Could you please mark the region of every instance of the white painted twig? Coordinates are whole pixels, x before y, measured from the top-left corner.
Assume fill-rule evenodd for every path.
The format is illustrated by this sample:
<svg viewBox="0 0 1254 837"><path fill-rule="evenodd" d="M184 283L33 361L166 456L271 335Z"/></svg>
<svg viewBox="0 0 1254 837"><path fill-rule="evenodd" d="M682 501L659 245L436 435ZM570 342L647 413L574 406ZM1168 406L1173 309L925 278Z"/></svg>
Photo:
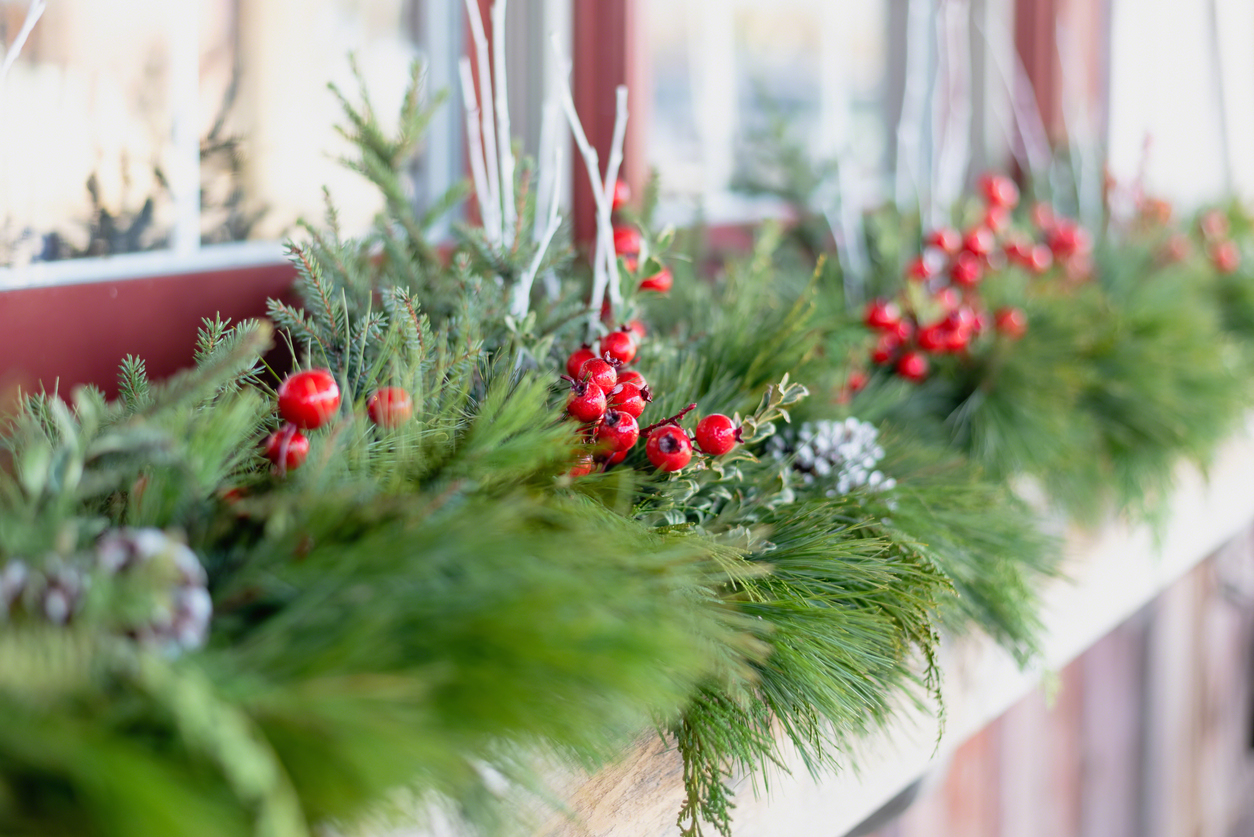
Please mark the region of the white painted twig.
<svg viewBox="0 0 1254 837"><path fill-rule="evenodd" d="M551 202L560 206L562 197L560 172L563 164L565 143L559 137L559 126L561 118L560 107L549 90L544 103L538 155L538 179L535 220L533 231L533 241L538 242L544 237L546 229L545 220L537 209ZM545 292L549 299L556 299L560 294L560 285L554 270L545 271L543 278ZM550 153L552 148L552 157L559 162L551 167L543 165L543 161Z"/></svg>
<svg viewBox="0 0 1254 837"><path fill-rule="evenodd" d="M495 204L496 240L500 243L504 238L504 230L501 212L501 186L496 133L493 116L493 85L489 57L489 49L477 0L465 0L473 40L475 45L481 95L480 98L484 105L481 111L483 146L490 199ZM503 141L508 143L509 137L502 137ZM497 33L498 39L503 37L503 33Z"/></svg>
<svg viewBox="0 0 1254 837"><path fill-rule="evenodd" d="M598 153L589 143L575 107L569 84L570 65L554 34L553 44L562 66L562 81L559 87L561 102L577 146L585 163L591 185L598 216L602 214L603 204L607 202L603 192ZM612 240L606 241L602 226L598 223L596 250L593 260L593 286L591 300L591 310L594 318L599 315L609 279L603 248L608 245L612 252Z"/></svg>
<svg viewBox="0 0 1254 837"><path fill-rule="evenodd" d="M1016 126L1024 146L1024 152L1030 163L1030 170L1035 180L1044 181L1047 177L1053 158L1051 146L1032 81L1016 49L1014 56L1011 98Z"/></svg>
<svg viewBox="0 0 1254 837"><path fill-rule="evenodd" d="M605 256L607 262L608 284L611 306L617 311L621 308L622 298L616 254L613 245L612 212L612 197L622 162L626 127L628 116L627 105L628 87L620 84L616 89L616 115L608 163L598 206L598 234L607 241Z"/></svg>
<svg viewBox="0 0 1254 837"><path fill-rule="evenodd" d="M560 197L561 169L563 162L560 144L556 144L554 150L553 170L554 174L547 223L534 256L526 272L516 285L511 309L514 316L520 319L526 315L529 308L530 293L544 256L561 223L560 208Z"/></svg>
<svg viewBox="0 0 1254 837"><path fill-rule="evenodd" d="M492 9L493 33L495 107L499 145L499 167L502 213L502 239L505 247L513 246L517 216L514 193L515 162L512 152L511 131L508 101L506 56L505 45L507 40L505 27L507 0L496 0Z"/></svg>
<svg viewBox="0 0 1254 837"><path fill-rule="evenodd" d="M1043 175L1044 171L1039 169L1041 165L1048 166L1048 159L1040 160L1038 149L1030 148L1025 136L1025 129L1020 124L1023 120L1020 113L1022 104L1016 94L1013 74L1007 69L1001 59L1001 54L983 26L977 21L973 27L983 42L983 52L989 58L1005 91L1011 110L1008 124L1002 119L998 119L998 123L1011 154L1020 168L1026 175L1029 183L1033 182L1038 173Z"/></svg>
<svg viewBox="0 0 1254 837"><path fill-rule="evenodd" d="M927 18L930 6L927 0L909 0L907 11L906 38L906 65L902 107L896 130L897 156L894 182L896 205L902 207L914 204L925 218L921 183L928 179L921 175L927 168L922 158L922 139L929 82L929 28Z"/></svg>
<svg viewBox="0 0 1254 837"><path fill-rule="evenodd" d="M1103 210L1103 164L1097 158L1097 139L1092 129L1092 121L1086 107L1082 81L1078 79L1075 70L1084 66L1079 49L1071 32L1060 20L1056 27L1056 46L1060 60L1063 93L1061 113L1067 151L1070 156L1077 206L1078 219L1090 230L1101 229Z"/></svg>
<svg viewBox="0 0 1254 837"><path fill-rule="evenodd" d="M489 241L499 244L497 236L501 226L499 216L499 205L493 200L484 167L484 147L479 125L480 109L476 101L473 77L469 60L464 56L460 59L459 66L467 126L467 144L471 171L484 229Z"/></svg>
<svg viewBox="0 0 1254 837"><path fill-rule="evenodd" d="M847 307L853 310L859 310L866 299L866 281L870 272L869 258L866 251L861 209L863 202L861 190L855 188L847 163L838 159L834 189L835 194L824 202L824 216L832 233L840 266Z"/></svg>
<svg viewBox="0 0 1254 837"><path fill-rule="evenodd" d="M13 43L5 52L3 62L0 66L0 90L2 90L4 81L11 67L18 57L31 32L46 8L46 0L31 0L25 19Z"/></svg>
<svg viewBox="0 0 1254 837"><path fill-rule="evenodd" d="M938 44L942 45L940 75L944 78L944 96L936 104L942 120L933 134L941 137L933 173L933 223L938 225L945 220L948 210L961 196L970 158L970 124L972 107L970 85L971 72L967 22L969 15L969 4L963 0L951 0L939 11L936 23Z"/></svg>
<svg viewBox="0 0 1254 837"><path fill-rule="evenodd" d="M550 149L555 145L559 145L556 135L557 129L556 122L560 115L558 103L550 96L546 96L542 111L537 160L536 207L548 205L555 188L556 170L544 165L543 161L551 154ZM532 234L532 241L539 241L545 228L545 219L538 210L534 218Z"/></svg>

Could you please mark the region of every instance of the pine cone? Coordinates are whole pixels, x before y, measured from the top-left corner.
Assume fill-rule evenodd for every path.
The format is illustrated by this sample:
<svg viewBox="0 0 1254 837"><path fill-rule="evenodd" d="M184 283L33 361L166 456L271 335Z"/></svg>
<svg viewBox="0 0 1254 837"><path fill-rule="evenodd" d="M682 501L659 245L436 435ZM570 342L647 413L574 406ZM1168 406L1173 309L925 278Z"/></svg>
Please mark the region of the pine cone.
<svg viewBox="0 0 1254 837"><path fill-rule="evenodd" d="M831 421L805 422L793 432L774 436L768 441L767 450L777 461L791 458L793 468L807 485L820 481L831 486L825 493L829 497L836 497L864 487L874 490L890 490L896 486L896 480L886 477L876 467L886 454L877 442L878 430L874 425L850 417L843 422Z"/></svg>
<svg viewBox="0 0 1254 837"><path fill-rule="evenodd" d="M97 564L104 573L120 580L144 576L153 581L160 591L154 601L148 623L130 627L131 634L142 643L161 646L172 653L193 649L205 643L212 614L212 603L206 588L207 576L195 553L185 545L158 529L150 528L138 529L122 528L108 531L101 536L96 545Z"/></svg>

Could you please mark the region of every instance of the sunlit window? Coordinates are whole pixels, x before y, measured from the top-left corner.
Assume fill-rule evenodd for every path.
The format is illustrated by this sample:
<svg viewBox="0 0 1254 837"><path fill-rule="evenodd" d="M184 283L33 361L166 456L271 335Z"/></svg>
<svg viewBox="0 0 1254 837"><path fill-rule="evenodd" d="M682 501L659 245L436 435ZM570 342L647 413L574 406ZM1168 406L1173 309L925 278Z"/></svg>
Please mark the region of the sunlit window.
<svg viewBox="0 0 1254 837"><path fill-rule="evenodd" d="M658 169L665 197L701 203L717 214L723 206L735 213L735 188L761 177L762 142L778 123L786 124L789 137L816 159L839 157L857 170L858 178L883 178L888 146L885 99L887 81L889 24L886 0L783 0L769 4L735 0L713 4L699 0L648 0L645 24L652 97L648 140L650 163Z"/></svg>
<svg viewBox="0 0 1254 837"><path fill-rule="evenodd" d="M359 86L349 63L352 55L381 120L396 114L414 59L425 58L429 90L451 86L465 17L459 0L118 0L58 0L50 3L6 80L0 108L0 267L38 266L82 257L154 252L180 257L202 254L209 245L277 241L294 231L297 219L323 216L323 187L330 191L348 230L365 228L382 204L376 190L337 160L350 149L333 128L342 118L328 81L356 98ZM416 199L441 191L462 175L457 114L447 108L433 128L415 188ZM0 0L0 37L10 44L26 16L29 0ZM10 270L7 283L23 281Z"/></svg>

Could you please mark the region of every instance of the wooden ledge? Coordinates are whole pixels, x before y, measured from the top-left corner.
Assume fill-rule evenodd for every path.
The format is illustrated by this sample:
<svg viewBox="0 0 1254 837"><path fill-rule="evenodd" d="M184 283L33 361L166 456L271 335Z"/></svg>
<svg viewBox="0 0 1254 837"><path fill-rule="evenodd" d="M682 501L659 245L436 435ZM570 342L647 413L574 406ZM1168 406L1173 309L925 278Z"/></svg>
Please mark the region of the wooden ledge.
<svg viewBox="0 0 1254 837"><path fill-rule="evenodd" d="M770 792L757 793L748 778L741 780L732 824L735 837L796 837L809 834L840 837L909 786L933 764L944 762L953 751L1035 688L1044 673L1061 669L1254 521L1254 425L1254 420L1220 449L1206 479L1194 467L1182 466L1168 516L1157 537L1149 526L1112 521L1094 531L1069 531L1064 571L1070 580L1054 583L1044 592L1042 658L1038 665L1023 671L992 641L978 635L944 643L941 651L947 716L944 738L936 745L937 720L927 714L903 709L891 727L861 742L847 761L858 769L811 779L798 758L791 758L791 774L775 771L765 779ZM683 797L680 759L654 736L643 737L622 760L591 777L568 777L558 784L576 819L551 819L540 832L547 837L676 837L675 819Z"/></svg>

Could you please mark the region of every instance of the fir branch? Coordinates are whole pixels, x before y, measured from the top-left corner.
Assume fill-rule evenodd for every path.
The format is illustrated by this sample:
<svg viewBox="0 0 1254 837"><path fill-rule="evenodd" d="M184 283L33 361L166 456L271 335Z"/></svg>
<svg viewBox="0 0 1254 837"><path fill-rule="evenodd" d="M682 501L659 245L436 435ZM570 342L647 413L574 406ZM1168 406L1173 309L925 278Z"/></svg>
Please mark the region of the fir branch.
<svg viewBox="0 0 1254 837"><path fill-rule="evenodd" d="M150 402L150 385L147 375L144 360L135 356L127 355L120 366L118 380L120 397L125 408L128 413L134 413L140 411Z"/></svg>

